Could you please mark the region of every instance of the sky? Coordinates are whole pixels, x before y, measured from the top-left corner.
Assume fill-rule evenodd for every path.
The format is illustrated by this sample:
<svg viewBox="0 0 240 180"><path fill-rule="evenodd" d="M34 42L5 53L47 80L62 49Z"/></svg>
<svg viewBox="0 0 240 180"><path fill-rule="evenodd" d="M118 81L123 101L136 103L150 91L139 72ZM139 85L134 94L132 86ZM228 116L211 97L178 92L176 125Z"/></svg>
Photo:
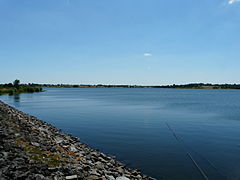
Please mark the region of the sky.
<svg viewBox="0 0 240 180"><path fill-rule="evenodd" d="M116 0L0 0L0 83L12 82L16 79L20 79L22 83L56 83L79 84L127 84L150 85L181 84L201 82L206 83L240 83L240 0Z"/></svg>

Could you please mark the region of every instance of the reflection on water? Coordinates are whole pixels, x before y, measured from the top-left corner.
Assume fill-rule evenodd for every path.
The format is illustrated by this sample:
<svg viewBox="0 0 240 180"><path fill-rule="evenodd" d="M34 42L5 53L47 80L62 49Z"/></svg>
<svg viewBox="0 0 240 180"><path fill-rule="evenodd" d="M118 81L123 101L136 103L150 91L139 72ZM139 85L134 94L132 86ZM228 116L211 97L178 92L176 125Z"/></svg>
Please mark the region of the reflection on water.
<svg viewBox="0 0 240 180"><path fill-rule="evenodd" d="M14 102L16 103L20 102L20 94L17 94L13 95Z"/></svg>
<svg viewBox="0 0 240 180"><path fill-rule="evenodd" d="M16 94L12 95L4 95L9 97L7 98L9 99L15 103L19 103L20 101L20 94Z"/></svg>
<svg viewBox="0 0 240 180"><path fill-rule="evenodd" d="M20 94L14 94L12 95L4 95L9 97L7 98L17 104L20 102Z"/></svg>

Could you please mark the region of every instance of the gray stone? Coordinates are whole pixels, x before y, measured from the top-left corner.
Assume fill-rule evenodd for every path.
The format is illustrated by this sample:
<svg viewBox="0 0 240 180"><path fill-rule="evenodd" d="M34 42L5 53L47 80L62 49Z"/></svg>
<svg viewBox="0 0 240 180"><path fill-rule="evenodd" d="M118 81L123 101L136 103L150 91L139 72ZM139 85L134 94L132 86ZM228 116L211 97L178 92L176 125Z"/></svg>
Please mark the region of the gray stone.
<svg viewBox="0 0 240 180"><path fill-rule="evenodd" d="M40 144L35 142L31 142L32 145L38 147L40 146Z"/></svg>
<svg viewBox="0 0 240 180"><path fill-rule="evenodd" d="M97 171L96 169L92 169L90 172L91 175L101 176L100 175Z"/></svg>
<svg viewBox="0 0 240 180"><path fill-rule="evenodd" d="M95 175L91 175L87 177L86 176L86 180L99 180L101 178Z"/></svg>
<svg viewBox="0 0 240 180"><path fill-rule="evenodd" d="M62 137L58 136L55 137L55 142L58 144L62 143L64 140Z"/></svg>
<svg viewBox="0 0 240 180"><path fill-rule="evenodd" d="M40 174L35 174L34 176L36 180L45 180L45 179L44 175Z"/></svg>
<svg viewBox="0 0 240 180"><path fill-rule="evenodd" d="M70 147L70 151L75 152L77 152L78 151L74 145L71 145Z"/></svg>
<svg viewBox="0 0 240 180"><path fill-rule="evenodd" d="M9 153L7 152L2 152L3 156L3 158L7 159L5 158L7 158Z"/></svg>
<svg viewBox="0 0 240 180"><path fill-rule="evenodd" d="M115 178L114 177L110 175L106 175L107 179L110 180L115 180Z"/></svg>
<svg viewBox="0 0 240 180"><path fill-rule="evenodd" d="M70 176L66 176L65 179L68 180L77 179L79 177L76 175L72 175Z"/></svg>
<svg viewBox="0 0 240 180"><path fill-rule="evenodd" d="M97 168L100 169L104 169L104 164L100 162L97 162L93 165Z"/></svg>
<svg viewBox="0 0 240 180"><path fill-rule="evenodd" d="M19 133L15 133L16 138L17 137L21 135Z"/></svg>
<svg viewBox="0 0 240 180"><path fill-rule="evenodd" d="M124 172L124 171L122 167L117 167L117 171L121 173L122 175Z"/></svg>
<svg viewBox="0 0 240 180"><path fill-rule="evenodd" d="M130 179L124 176L119 176L121 177L117 177L116 180L130 180Z"/></svg>

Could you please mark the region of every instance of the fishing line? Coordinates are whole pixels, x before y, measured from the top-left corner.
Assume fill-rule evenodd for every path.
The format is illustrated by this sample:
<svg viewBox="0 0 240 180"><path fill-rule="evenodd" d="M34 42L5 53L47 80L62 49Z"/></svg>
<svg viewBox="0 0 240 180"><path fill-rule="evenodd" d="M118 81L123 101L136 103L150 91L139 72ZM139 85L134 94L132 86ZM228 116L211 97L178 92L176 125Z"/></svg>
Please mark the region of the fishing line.
<svg viewBox="0 0 240 180"><path fill-rule="evenodd" d="M209 164L222 178L227 179L227 178L214 164L208 159L201 154L190 147L184 143L183 139L181 137L177 136L175 132L173 130L168 123L166 123L169 129L174 135L174 137L184 145L185 149L189 149L193 152L197 154L198 156Z"/></svg>
<svg viewBox="0 0 240 180"><path fill-rule="evenodd" d="M185 147L186 146L183 146L185 151L190 159L201 174L202 176L205 180L209 180L206 174L205 173L197 163L192 156L187 150ZM181 141L173 130L167 122L166 123L166 124L168 128L172 133L176 140L181 144Z"/></svg>
<svg viewBox="0 0 240 180"><path fill-rule="evenodd" d="M193 152L197 154L197 155L208 163L217 173L225 179L227 179L227 177L223 174L221 172L212 162L201 154L190 147L186 145L183 141L184 140L181 140L184 145Z"/></svg>

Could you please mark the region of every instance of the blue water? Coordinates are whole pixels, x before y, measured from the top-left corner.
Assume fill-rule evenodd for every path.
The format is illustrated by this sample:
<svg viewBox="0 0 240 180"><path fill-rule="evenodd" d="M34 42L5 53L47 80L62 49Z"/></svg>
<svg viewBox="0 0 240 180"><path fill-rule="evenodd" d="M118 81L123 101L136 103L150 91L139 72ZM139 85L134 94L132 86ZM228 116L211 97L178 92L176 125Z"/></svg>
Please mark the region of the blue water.
<svg viewBox="0 0 240 180"><path fill-rule="evenodd" d="M58 127L64 131L80 138L81 141L109 155L116 156L118 160L122 161L130 167L140 169L146 174L158 179L171 180L204 180L203 176L190 158L188 152L210 180L240 180L240 90L191 90L169 89L110 89L80 88L47 88L45 93L23 94L16 96L0 96L1 100ZM167 123L172 130L168 128Z"/></svg>

